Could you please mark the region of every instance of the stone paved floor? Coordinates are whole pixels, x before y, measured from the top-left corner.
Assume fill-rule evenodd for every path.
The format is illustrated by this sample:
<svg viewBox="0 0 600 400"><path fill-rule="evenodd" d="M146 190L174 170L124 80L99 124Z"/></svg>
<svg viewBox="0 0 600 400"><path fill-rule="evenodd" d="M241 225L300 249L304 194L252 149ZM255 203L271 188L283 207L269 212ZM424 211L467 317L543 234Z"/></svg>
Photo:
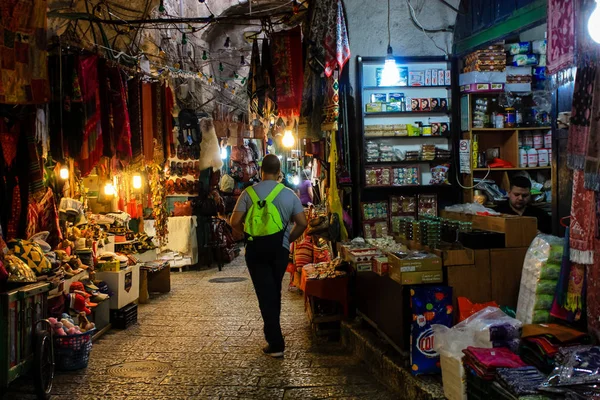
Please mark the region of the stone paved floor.
<svg viewBox="0 0 600 400"><path fill-rule="evenodd" d="M336 343L317 341L313 337L305 316L302 295L284 291L283 298L282 324L287 344L286 354L283 360L270 359L262 354L263 339L262 324L255 295L242 257L238 257L231 265L227 265L221 273L215 270L172 273L172 293L153 298L150 304L140 306L137 325L123 331L113 330L94 344L88 369L72 373L60 373L56 376L52 399L79 400L106 399L151 400L206 399L391 399L396 398L371 376L366 366ZM110 373L110 367L121 363L154 360L164 363L165 371L157 376L130 378L116 376ZM33 398L31 389L21 381L11 385L10 392L1 399L26 399ZM210 283L209 279L226 276L247 277L247 281L236 283Z"/></svg>

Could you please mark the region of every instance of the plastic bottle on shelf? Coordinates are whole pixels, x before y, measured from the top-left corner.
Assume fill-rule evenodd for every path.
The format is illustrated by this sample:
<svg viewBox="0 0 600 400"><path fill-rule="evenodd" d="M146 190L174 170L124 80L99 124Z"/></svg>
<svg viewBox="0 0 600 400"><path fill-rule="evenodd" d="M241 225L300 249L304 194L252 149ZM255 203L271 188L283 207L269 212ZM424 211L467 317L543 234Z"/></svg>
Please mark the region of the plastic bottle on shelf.
<svg viewBox="0 0 600 400"><path fill-rule="evenodd" d="M547 149L538 149L538 166L541 167L547 167L549 164L549 154Z"/></svg>
<svg viewBox="0 0 600 400"><path fill-rule="evenodd" d="M547 149L551 149L552 147L552 132L553 131L549 130L544 134L543 139L544 145L543 147Z"/></svg>
<svg viewBox="0 0 600 400"><path fill-rule="evenodd" d="M536 149L540 149L544 147L544 137L541 131L536 131L533 135L533 147Z"/></svg>
<svg viewBox="0 0 600 400"><path fill-rule="evenodd" d="M526 132L522 134L524 138L523 142L525 147L533 148L533 134L532 136L531 132Z"/></svg>
<svg viewBox="0 0 600 400"><path fill-rule="evenodd" d="M530 148L527 152L527 159L528 157L527 167L531 168L539 166L538 165L538 153L536 149L534 148Z"/></svg>
<svg viewBox="0 0 600 400"><path fill-rule="evenodd" d="M528 152L527 154L528 149L525 147L520 147L519 150L519 167L524 168L526 168L528 164Z"/></svg>

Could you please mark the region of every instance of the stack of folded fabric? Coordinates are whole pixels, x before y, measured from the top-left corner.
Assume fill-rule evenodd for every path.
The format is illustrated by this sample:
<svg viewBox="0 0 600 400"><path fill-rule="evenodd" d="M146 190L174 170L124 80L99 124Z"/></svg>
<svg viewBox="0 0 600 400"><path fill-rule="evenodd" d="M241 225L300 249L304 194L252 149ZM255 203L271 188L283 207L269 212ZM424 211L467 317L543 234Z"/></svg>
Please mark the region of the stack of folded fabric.
<svg viewBox="0 0 600 400"><path fill-rule="evenodd" d="M520 355L525 362L536 367L541 371L548 374L555 367L556 359L560 349L590 343L590 338L587 334L568 327L556 324L531 324L523 326L523 331L520 349Z"/></svg>
<svg viewBox="0 0 600 400"><path fill-rule="evenodd" d="M479 348L470 346L462 352L465 354L463 362L466 368L485 380L493 380L497 369L502 368L517 368L527 366L519 357L507 348Z"/></svg>
<svg viewBox="0 0 600 400"><path fill-rule="evenodd" d="M514 399L519 399L525 396L540 395L538 389L544 382L547 378L534 367L530 366L515 368L499 368L496 373L496 380L491 389L498 394L499 398Z"/></svg>

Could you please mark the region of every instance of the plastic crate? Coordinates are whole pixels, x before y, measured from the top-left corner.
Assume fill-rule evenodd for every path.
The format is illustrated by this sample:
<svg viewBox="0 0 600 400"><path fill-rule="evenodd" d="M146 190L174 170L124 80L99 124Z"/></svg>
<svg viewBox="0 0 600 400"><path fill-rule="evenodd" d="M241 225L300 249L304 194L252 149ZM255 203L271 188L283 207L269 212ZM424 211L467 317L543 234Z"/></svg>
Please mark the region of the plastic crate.
<svg viewBox="0 0 600 400"><path fill-rule="evenodd" d="M137 304L132 303L120 309L116 310L111 309L110 314L110 321L113 328L118 329L126 329L131 326L137 323L137 312L138 308Z"/></svg>
<svg viewBox="0 0 600 400"><path fill-rule="evenodd" d="M90 330L90 331L80 334L64 336L54 336L54 352L56 369L64 371L70 371L82 369L87 367L92 346L92 336L95 331L95 329Z"/></svg>

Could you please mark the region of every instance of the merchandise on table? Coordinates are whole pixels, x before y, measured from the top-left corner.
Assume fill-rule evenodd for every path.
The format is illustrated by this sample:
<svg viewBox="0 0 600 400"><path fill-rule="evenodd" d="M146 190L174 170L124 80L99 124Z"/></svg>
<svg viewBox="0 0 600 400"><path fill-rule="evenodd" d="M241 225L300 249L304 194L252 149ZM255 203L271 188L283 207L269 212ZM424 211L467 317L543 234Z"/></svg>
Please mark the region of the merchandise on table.
<svg viewBox="0 0 600 400"><path fill-rule="evenodd" d="M431 324L438 324L450 327L453 320L452 297L452 288L440 286L441 287L415 287L411 288L410 299L412 317L410 341L410 354L411 372L415 375L440 373L439 355L434 348L434 334Z"/></svg>
<svg viewBox="0 0 600 400"><path fill-rule="evenodd" d="M385 221L366 223L363 224L363 228L365 239L378 238L385 237L389 235L388 226L387 220Z"/></svg>
<svg viewBox="0 0 600 400"><path fill-rule="evenodd" d="M507 348L481 348L469 346L462 352L466 355L463 360L465 366L474 372L480 377L486 380L493 380L497 369L502 368L512 368L525 367L526 365L519 357Z"/></svg>
<svg viewBox="0 0 600 400"><path fill-rule="evenodd" d="M337 278L346 276L347 272L344 270L343 261L341 258L337 258L329 262L325 262L316 264L306 264L303 268L309 280L317 280Z"/></svg>

